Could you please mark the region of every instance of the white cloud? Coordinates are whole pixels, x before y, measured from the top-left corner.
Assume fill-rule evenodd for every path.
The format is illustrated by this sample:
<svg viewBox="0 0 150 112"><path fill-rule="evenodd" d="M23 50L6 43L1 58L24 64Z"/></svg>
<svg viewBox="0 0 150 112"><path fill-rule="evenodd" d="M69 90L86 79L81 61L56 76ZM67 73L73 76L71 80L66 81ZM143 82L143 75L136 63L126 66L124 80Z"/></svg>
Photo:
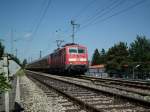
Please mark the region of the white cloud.
<svg viewBox="0 0 150 112"><path fill-rule="evenodd" d="M27 32L24 36L24 38L29 38L33 35L32 34L31 32Z"/></svg>

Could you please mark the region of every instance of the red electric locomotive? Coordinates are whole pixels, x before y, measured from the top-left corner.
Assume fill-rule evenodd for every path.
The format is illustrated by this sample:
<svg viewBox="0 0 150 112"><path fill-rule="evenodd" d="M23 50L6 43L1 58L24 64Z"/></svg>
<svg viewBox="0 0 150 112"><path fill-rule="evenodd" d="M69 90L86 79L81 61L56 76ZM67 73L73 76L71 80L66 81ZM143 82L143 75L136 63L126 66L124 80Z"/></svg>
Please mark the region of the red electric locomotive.
<svg viewBox="0 0 150 112"><path fill-rule="evenodd" d="M88 59L87 48L81 45L76 44L72 43L71 44L67 44L63 46L62 47L57 49L51 54L33 62L27 65L27 69L33 70L37 71L37 70L49 72L58 73L81 73L81 74L87 71L88 67Z"/></svg>

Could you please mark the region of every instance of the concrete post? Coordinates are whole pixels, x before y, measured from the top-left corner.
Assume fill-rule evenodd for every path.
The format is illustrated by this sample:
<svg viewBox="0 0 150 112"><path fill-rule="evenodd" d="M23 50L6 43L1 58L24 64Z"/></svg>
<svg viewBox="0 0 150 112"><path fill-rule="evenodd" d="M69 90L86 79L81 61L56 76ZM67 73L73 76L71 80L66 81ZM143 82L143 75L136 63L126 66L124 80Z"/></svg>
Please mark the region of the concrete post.
<svg viewBox="0 0 150 112"><path fill-rule="evenodd" d="M9 72L8 67L9 63L8 62L8 56L6 54L3 58L4 62L3 66L4 68L5 77L7 78L7 82L8 80ZM9 91L6 91L5 94L5 112L9 112Z"/></svg>

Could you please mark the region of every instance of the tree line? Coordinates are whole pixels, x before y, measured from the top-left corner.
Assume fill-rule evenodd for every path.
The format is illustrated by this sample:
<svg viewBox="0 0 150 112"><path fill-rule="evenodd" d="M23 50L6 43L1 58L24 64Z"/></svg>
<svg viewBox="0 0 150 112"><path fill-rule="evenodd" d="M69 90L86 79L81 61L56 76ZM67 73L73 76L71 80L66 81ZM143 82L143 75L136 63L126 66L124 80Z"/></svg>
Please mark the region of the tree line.
<svg viewBox="0 0 150 112"><path fill-rule="evenodd" d="M144 75L148 75L150 72L150 40L145 37L147 36L139 36L138 34L136 38L128 47L127 43L123 42L120 42L116 44L110 48L106 52L105 49L102 49L99 53L99 50L97 49L95 49L92 59L91 64L92 65L104 64L106 69L106 71L110 76L117 75L117 77L123 77L127 75L128 74L132 74L134 68L138 77L140 77Z"/></svg>

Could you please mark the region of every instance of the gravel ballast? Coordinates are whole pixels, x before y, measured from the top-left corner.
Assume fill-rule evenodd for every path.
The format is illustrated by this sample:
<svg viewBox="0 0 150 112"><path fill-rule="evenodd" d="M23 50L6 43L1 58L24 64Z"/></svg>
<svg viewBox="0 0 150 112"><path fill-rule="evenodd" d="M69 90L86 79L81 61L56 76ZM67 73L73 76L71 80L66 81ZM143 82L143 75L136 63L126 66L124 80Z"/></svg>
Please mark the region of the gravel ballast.
<svg viewBox="0 0 150 112"><path fill-rule="evenodd" d="M25 112L63 112L70 111L68 112L75 110L73 111L78 110L78 112L85 112L85 111L81 109L77 106L73 104L65 98L59 95L52 90L48 89L48 88L41 85L37 82L33 81L26 76L22 76L21 78L20 76L20 85L21 105L24 109ZM43 90L44 88L44 92Z"/></svg>
<svg viewBox="0 0 150 112"><path fill-rule="evenodd" d="M21 76L23 77L20 77L20 86L21 100L21 104L24 109L24 111L37 112L53 112L52 109L52 105L51 107L52 103L49 101L48 101L47 97L44 92L29 79L25 76Z"/></svg>

